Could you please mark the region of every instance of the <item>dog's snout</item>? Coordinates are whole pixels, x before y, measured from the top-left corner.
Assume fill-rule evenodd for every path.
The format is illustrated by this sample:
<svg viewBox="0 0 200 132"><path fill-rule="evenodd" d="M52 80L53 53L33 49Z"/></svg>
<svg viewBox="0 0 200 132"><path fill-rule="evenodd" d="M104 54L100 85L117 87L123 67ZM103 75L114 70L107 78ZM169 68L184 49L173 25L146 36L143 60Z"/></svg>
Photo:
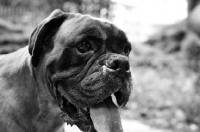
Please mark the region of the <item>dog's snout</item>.
<svg viewBox="0 0 200 132"><path fill-rule="evenodd" d="M116 70L120 69L126 71L128 71L130 69L130 65L129 64L128 59L122 58L115 58L117 59L113 59L111 60L106 62L106 66L111 69Z"/></svg>

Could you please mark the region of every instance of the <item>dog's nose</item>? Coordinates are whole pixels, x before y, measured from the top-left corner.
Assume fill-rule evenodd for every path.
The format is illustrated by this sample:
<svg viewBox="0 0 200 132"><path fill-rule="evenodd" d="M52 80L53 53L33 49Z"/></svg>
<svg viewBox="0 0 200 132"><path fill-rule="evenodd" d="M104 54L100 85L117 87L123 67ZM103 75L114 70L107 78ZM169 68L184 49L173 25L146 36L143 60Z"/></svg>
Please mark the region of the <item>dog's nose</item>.
<svg viewBox="0 0 200 132"><path fill-rule="evenodd" d="M128 61L127 57L120 57L118 58L113 58L110 60L106 62L106 66L111 69L115 70L119 70L120 69L126 71L128 71L130 69L130 65Z"/></svg>

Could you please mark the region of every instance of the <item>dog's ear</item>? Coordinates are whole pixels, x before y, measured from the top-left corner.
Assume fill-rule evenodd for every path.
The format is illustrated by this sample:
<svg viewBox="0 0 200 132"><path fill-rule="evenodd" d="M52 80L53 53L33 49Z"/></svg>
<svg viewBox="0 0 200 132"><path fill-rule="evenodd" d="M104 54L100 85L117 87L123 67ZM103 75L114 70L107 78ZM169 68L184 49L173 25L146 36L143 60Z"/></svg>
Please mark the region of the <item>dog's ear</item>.
<svg viewBox="0 0 200 132"><path fill-rule="evenodd" d="M35 67L38 65L38 64L40 60L42 54L44 54L44 49L48 47L49 46L50 48L50 44L45 43L49 38L53 37L59 28L60 26L67 17L68 15L60 10L58 9L56 9L34 29L29 40L29 52L31 56L31 62L34 68Z"/></svg>

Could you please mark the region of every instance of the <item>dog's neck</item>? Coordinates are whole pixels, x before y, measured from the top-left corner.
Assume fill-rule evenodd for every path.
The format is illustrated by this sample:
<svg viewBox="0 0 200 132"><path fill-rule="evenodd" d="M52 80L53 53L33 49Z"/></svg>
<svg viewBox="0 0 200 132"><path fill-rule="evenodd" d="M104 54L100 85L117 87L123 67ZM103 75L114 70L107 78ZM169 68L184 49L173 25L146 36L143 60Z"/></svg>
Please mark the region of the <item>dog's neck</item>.
<svg viewBox="0 0 200 132"><path fill-rule="evenodd" d="M59 110L55 105L54 107L54 102L52 102L52 98L50 96L46 97L48 91L42 90L41 86L37 82L34 76L34 71L30 63L30 56L28 52L28 48L26 47L16 52L6 55L0 56L0 97L5 101L0 103L4 104L0 106L0 109L7 109L7 114L11 114L15 115L16 120L20 121L20 125L25 129L32 129L36 132L40 132L40 131L44 132L49 131L46 129L51 129L51 125L53 127L55 119L58 118L61 122L59 115L58 116ZM25 119L19 119L23 117ZM0 110L0 115L2 115L1 112ZM5 117L6 119L6 114Z"/></svg>

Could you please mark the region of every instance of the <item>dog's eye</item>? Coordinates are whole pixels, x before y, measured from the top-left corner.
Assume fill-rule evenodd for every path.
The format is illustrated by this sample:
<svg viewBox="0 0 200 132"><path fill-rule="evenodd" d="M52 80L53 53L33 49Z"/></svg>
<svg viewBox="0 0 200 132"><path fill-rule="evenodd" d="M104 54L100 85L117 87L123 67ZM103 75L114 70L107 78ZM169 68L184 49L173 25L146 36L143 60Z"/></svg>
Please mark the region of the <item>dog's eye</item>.
<svg viewBox="0 0 200 132"><path fill-rule="evenodd" d="M92 48L91 43L84 41L85 42L81 42L78 46L77 44L77 47L76 47L79 52L81 53L85 53L92 50Z"/></svg>

